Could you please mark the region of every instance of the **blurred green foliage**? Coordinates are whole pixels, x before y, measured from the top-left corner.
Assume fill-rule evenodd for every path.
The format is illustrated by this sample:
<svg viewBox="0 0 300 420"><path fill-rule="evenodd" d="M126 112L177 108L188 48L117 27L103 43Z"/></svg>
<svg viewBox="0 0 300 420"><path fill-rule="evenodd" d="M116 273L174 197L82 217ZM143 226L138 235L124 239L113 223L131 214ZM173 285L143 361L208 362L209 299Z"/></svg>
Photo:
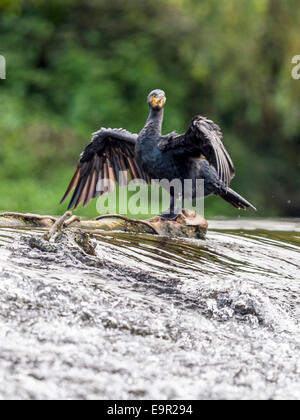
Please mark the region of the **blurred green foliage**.
<svg viewBox="0 0 300 420"><path fill-rule="evenodd" d="M190 119L198 113L208 116L220 124L224 132L224 141L236 164L237 174L232 186L258 207L260 216L300 216L299 177L300 153L300 117L299 113L300 81L291 79L292 57L300 53L299 21L300 11L298 0L158 0L154 2L144 0L0 0L0 53L7 59L7 80L0 80L0 210L59 214L65 210L58 203L72 175L79 154L89 141L90 133L101 127L124 127L137 133L144 124L147 114L146 96L151 89L160 88L166 91L168 99L165 117L164 131L185 130ZM217 197L207 198L206 216L237 216L237 211ZM96 212L96 201L86 209L79 208L79 214L94 216Z"/></svg>

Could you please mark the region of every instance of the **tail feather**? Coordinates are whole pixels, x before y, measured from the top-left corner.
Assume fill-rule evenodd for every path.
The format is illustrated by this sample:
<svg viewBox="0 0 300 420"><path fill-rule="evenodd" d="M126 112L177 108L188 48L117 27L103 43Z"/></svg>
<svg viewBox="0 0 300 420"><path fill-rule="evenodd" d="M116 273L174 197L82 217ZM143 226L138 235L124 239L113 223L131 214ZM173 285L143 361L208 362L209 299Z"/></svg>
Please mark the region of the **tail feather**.
<svg viewBox="0 0 300 420"><path fill-rule="evenodd" d="M221 192L220 195L223 199L231 204L238 209L246 210L247 208L251 208L255 211L257 211L257 209L249 202L233 190L231 188L227 188L226 190Z"/></svg>

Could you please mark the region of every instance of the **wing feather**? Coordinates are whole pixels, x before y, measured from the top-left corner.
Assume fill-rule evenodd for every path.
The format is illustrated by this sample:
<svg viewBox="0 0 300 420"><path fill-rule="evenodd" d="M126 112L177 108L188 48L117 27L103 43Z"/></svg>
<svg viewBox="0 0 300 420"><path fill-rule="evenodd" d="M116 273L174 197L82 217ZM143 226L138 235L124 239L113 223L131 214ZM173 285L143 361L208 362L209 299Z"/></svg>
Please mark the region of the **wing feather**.
<svg viewBox="0 0 300 420"><path fill-rule="evenodd" d="M68 188L61 201L60 204L62 204L70 193L76 186L78 182L80 175L80 171L81 170L77 169L68 187Z"/></svg>
<svg viewBox="0 0 300 420"><path fill-rule="evenodd" d="M94 170L91 177L91 181L89 186L89 190L86 198L83 205L86 206L94 196L95 191L96 187L97 173L95 169Z"/></svg>
<svg viewBox="0 0 300 420"><path fill-rule="evenodd" d="M85 206L94 198L111 190L115 182L125 185L128 184L128 171L132 179L137 178L149 181L149 177L139 165L135 158L135 144L137 139L137 135L121 129L102 129L93 134L91 142L82 153L75 173L61 201L62 204L73 190L74 190L68 209L75 208L76 210L81 203ZM127 173L120 179L120 172ZM110 180L110 185L104 183L104 180Z"/></svg>
<svg viewBox="0 0 300 420"><path fill-rule="evenodd" d="M214 166L221 180L228 186L235 174L235 171L233 163L222 141L223 135L220 128L213 122L202 116L196 116L191 122L187 131L185 134L181 135L174 133L162 137L158 145L161 150L173 150L174 156L189 157L197 157L201 158L201 155L205 156L209 163Z"/></svg>

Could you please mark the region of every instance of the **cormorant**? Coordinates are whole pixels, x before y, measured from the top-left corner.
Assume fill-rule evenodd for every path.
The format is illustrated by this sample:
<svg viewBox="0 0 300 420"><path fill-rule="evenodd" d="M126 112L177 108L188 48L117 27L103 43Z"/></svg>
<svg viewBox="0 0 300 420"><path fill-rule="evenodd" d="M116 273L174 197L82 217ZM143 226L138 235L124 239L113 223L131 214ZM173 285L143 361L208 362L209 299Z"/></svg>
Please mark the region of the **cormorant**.
<svg viewBox="0 0 300 420"><path fill-rule="evenodd" d="M194 183L198 179L204 179L204 197L213 194L218 195L238 209L256 208L228 186L236 173L231 159L222 142L223 135L220 129L215 123L204 117L199 115L193 118L185 134L179 135L174 132L167 135L162 135L162 126L166 96L164 91L158 89L151 92L147 99L150 109L150 113L144 127L139 134L134 134L122 129L102 128L93 134L91 142L81 154L77 169L61 202L65 200L71 191L75 189L71 200L68 209L75 207L75 210L81 202L85 206L94 198L109 190L102 187L104 178L119 182L119 171L128 171L132 179L142 179L149 183L154 179L166 179L170 181L174 179L180 179L183 183L185 179L192 179ZM160 216L170 220L177 218L178 212L175 208L175 202L178 197L171 193L171 200L169 210ZM195 198L196 189L193 183L191 198Z"/></svg>

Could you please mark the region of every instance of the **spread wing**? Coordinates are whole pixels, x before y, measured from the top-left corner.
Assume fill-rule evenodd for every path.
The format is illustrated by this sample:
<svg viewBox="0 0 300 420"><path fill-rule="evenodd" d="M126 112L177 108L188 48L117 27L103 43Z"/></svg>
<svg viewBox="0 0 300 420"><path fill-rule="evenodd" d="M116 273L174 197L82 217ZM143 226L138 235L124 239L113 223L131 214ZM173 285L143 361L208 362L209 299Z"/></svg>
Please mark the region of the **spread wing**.
<svg viewBox="0 0 300 420"><path fill-rule="evenodd" d="M94 198L111 190L113 183L117 182L121 186L128 185L128 173L131 179L142 179L149 183L149 178L146 173L142 170L136 161L135 156L135 144L138 136L122 129L106 129L102 128L98 132L94 133L91 142L82 153L76 171L64 196L61 201L62 204L73 189L74 191L68 209L77 208L81 202L85 207Z"/></svg>
<svg viewBox="0 0 300 420"><path fill-rule="evenodd" d="M172 150L175 156L182 157L200 157L202 154L207 159L209 163L215 167L221 180L228 186L235 174L234 166L232 161L222 142L223 135L220 129L216 124L204 117L200 116L196 116L191 122L187 131L185 134L181 135L174 133L162 137L158 145L161 150Z"/></svg>

